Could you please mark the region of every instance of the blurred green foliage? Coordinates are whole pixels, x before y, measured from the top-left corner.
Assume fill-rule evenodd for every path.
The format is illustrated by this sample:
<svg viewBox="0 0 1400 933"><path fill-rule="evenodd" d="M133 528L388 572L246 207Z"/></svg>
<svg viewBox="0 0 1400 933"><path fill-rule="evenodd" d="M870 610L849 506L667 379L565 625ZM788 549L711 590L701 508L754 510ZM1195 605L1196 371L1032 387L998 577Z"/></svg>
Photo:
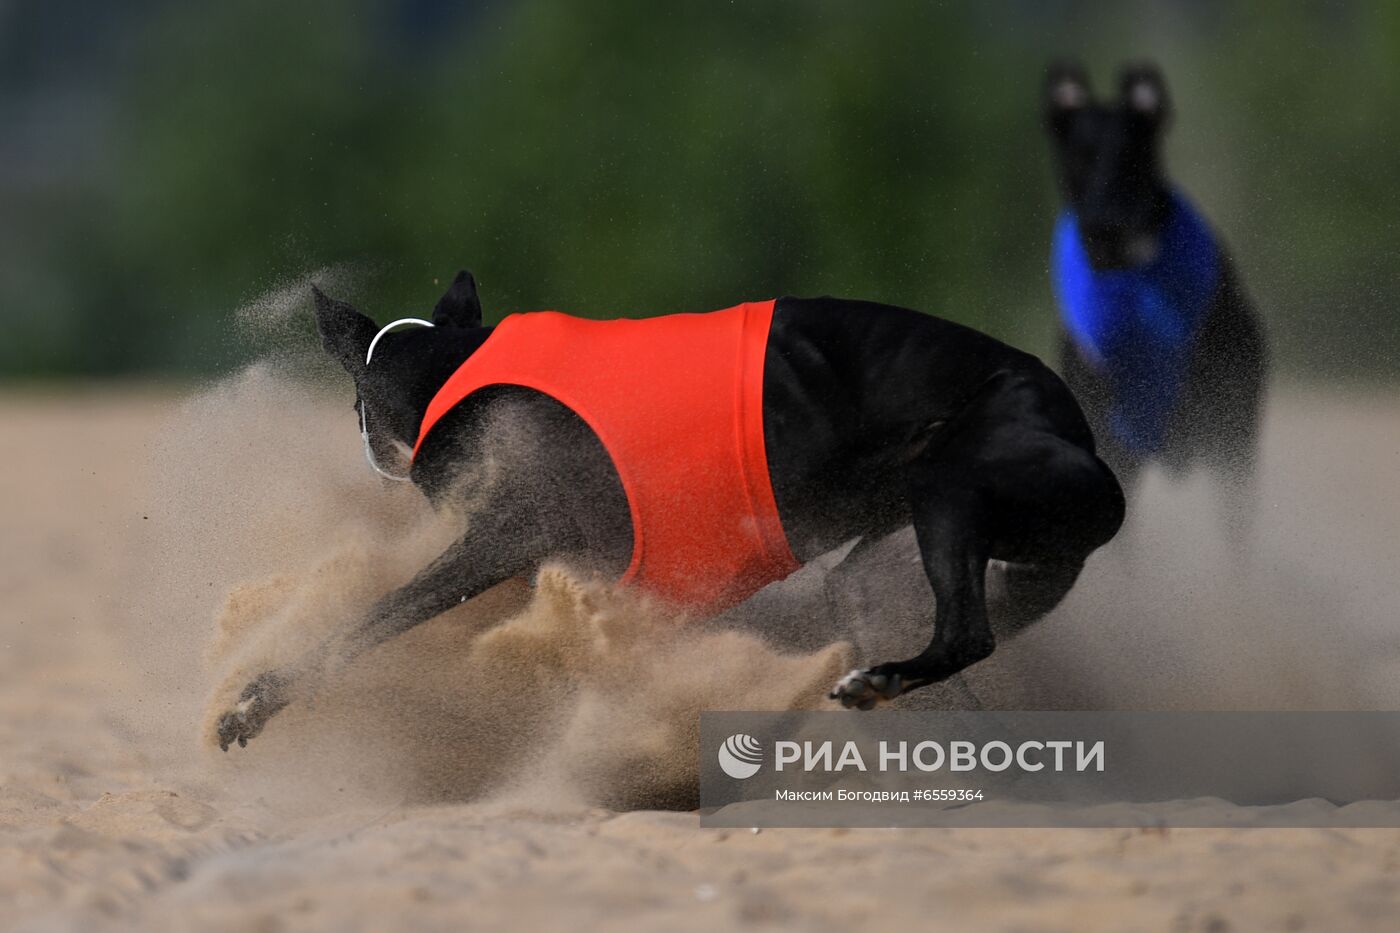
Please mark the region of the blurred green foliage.
<svg viewBox="0 0 1400 933"><path fill-rule="evenodd" d="M237 306L327 267L352 270L333 288L379 319L427 310L457 267L475 270L489 318L545 306L598 317L710 309L755 296L832 293L908 305L963 321L1041 353L1050 350L1055 326L1045 262L1056 199L1037 110L1040 75L1050 57L1083 57L1108 93L1119 61L1151 57L1165 68L1178 109L1167 164L1230 241L1265 318L1282 365L1294 378L1392 377L1399 352L1400 5L1303 3L880 2L876 0L749 0L739 3L533 0L470 4L245 0L235 4L144 3L102 21L114 37L81 105L106 114L63 163L79 169L4 187L0 239L11 267L0 273L0 372L16 375L211 372L254 353L231 323ZM24 43L26 18L11 11L5 44ZM43 92L33 79L10 94Z"/></svg>

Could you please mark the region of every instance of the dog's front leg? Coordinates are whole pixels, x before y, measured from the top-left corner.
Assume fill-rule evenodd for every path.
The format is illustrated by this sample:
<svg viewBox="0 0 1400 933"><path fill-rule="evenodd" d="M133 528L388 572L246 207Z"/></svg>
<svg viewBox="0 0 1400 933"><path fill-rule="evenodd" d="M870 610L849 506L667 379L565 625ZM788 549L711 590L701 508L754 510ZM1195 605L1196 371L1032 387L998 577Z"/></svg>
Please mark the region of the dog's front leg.
<svg viewBox="0 0 1400 933"><path fill-rule="evenodd" d="M289 704L291 697L291 680L287 674L277 671L267 671L255 678L242 691L236 704L220 717L217 730L220 747L226 752L230 744L236 741L240 747L245 747L248 739L260 733L267 720Z"/></svg>
<svg viewBox="0 0 1400 933"><path fill-rule="evenodd" d="M426 621L508 579L526 574L539 560L535 543L529 536L509 536L476 527L471 535L457 542L404 586L385 595L346 633L330 639L293 666L265 672L247 684L235 705L221 715L217 728L219 745L225 752L235 741L240 747L259 734L271 718L313 686L371 648Z"/></svg>

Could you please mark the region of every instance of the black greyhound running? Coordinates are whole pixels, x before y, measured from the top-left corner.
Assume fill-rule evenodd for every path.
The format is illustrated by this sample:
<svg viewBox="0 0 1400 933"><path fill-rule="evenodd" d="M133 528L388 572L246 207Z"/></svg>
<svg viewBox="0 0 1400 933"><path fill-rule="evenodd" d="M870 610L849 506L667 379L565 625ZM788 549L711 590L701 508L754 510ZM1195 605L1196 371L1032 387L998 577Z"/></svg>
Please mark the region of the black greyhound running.
<svg viewBox="0 0 1400 933"><path fill-rule="evenodd" d="M1095 100L1082 67L1061 63L1049 68L1043 91L1044 120L1056 161L1064 208L1056 227L1052 252L1052 274L1064 332L1060 367L1094 428L1102 455L1130 491L1142 467L1151 462L1179 474L1201 463L1213 468L1230 493L1227 512L1236 537L1247 524L1266 364L1265 341L1230 254L1186 197L1167 180L1160 155L1161 139L1172 114L1165 83L1156 68L1142 64L1122 69L1118 97L1103 104Z"/></svg>
<svg viewBox="0 0 1400 933"><path fill-rule="evenodd" d="M966 327L904 308L829 298L776 300L761 346L761 436L775 509L795 567L856 538L850 561L877 539L912 523L936 601L937 619L929 645L912 658L851 672L831 692L848 707L868 708L903 692L947 678L988 656L995 648L983 591L988 561L1008 561L1008 595L1026 622L1047 612L1070 590L1087 556L1114 536L1123 520L1124 500L1113 473L1095 454L1093 437L1079 406L1062 381L1037 359ZM474 280L464 271L435 307L432 326L381 333L371 361L366 356L379 328L349 305L315 292L316 319L325 348L354 378L358 408L374 458L386 463L416 443L428 414L431 430L411 464L411 478L435 505L471 501L465 534L407 584L380 599L337 640L294 665L256 677L218 723L219 742L243 744L328 669L510 578L530 575L547 559L564 559L619 578L633 558L634 515L610 450L582 417L549 394L519 385L492 385L443 412L429 407L467 362L521 314L484 328ZM586 339L571 354L591 360ZM676 424L658 424L654 430L673 436Z"/></svg>

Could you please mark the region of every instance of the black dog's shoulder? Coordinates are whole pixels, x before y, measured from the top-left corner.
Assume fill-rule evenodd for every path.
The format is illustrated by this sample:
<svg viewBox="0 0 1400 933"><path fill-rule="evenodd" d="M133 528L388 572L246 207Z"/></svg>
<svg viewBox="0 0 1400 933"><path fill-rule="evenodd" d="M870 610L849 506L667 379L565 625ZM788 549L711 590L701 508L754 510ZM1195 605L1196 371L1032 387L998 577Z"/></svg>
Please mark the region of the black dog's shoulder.
<svg viewBox="0 0 1400 933"><path fill-rule="evenodd" d="M607 573L620 573L631 555L632 535L629 507L618 474L602 441L578 414L544 393L520 386L498 385L485 388L447 412L433 429L432 443L424 445L414 469L414 479L435 506L458 504L458 500L469 500L474 512L518 516L520 526L514 532L550 541L554 553Z"/></svg>

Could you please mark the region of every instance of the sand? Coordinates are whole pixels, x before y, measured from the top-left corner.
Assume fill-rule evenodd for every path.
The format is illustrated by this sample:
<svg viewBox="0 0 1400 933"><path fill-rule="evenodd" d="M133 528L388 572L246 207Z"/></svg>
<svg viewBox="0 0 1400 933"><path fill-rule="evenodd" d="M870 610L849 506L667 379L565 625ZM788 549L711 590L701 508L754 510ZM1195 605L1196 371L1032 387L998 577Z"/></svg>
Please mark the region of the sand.
<svg viewBox="0 0 1400 933"><path fill-rule="evenodd" d="M209 742L210 717L253 670L299 649L419 565L444 532L407 491L380 488L360 462L347 399L304 395L275 371L258 370L191 397L101 386L59 394L0 395L6 437L0 495L0 929L342 929L514 927L900 929L1392 929L1400 897L1400 830L703 830L687 806L696 710L820 706L822 689L854 657L880 661L897 649L919 578L891 570L888 612L847 621L852 644L768 644L743 631L698 629L560 568L462 607L350 670L308 708L291 708L248 748L221 755ZM1189 708L1398 708L1400 633L1395 633L1400 407L1394 400L1291 393L1271 409L1258 548L1236 563L1214 532L1209 486L1154 480L1132 525L1056 614L966 679L986 706ZM811 573L760 604L759 619L811 620Z"/></svg>

